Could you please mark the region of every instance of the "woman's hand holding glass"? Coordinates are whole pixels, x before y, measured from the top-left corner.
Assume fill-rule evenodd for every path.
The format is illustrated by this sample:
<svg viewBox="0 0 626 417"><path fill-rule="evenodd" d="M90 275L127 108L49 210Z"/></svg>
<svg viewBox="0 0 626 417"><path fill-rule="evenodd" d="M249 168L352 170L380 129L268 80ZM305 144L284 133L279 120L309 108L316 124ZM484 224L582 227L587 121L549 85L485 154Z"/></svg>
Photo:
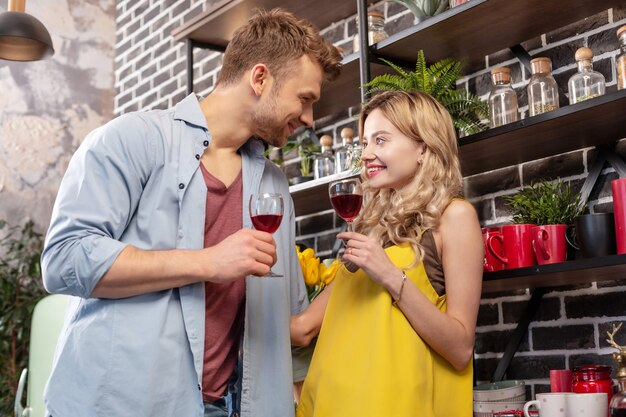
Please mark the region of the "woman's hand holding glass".
<svg viewBox="0 0 626 417"><path fill-rule="evenodd" d="M338 238L343 239L346 243L346 249L343 255L343 261L351 263L362 269L375 281L386 287L389 279L398 278L389 272L399 270L391 261L384 249L380 244L371 237L355 232L346 231L338 234Z"/></svg>

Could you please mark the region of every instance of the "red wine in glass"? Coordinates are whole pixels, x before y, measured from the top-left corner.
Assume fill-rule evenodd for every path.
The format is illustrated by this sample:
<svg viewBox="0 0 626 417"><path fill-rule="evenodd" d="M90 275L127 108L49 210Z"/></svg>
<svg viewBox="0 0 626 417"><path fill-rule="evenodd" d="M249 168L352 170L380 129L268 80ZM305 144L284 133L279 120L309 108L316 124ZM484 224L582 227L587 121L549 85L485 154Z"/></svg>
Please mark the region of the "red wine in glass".
<svg viewBox="0 0 626 417"><path fill-rule="evenodd" d="M352 222L358 215L360 211L363 199L361 183L358 178L351 178L331 183L329 187L329 194L332 206L340 217L348 223L348 230L352 230Z"/></svg>
<svg viewBox="0 0 626 417"><path fill-rule="evenodd" d="M266 232L270 233L274 233L278 228L282 220L282 215L270 214L251 215L251 220L255 229Z"/></svg>
<svg viewBox="0 0 626 417"><path fill-rule="evenodd" d="M334 209L341 218L348 222L352 222L358 215L362 204L363 195L353 194L338 194L331 197L331 203Z"/></svg>
<svg viewBox="0 0 626 417"><path fill-rule="evenodd" d="M284 208L284 202L281 194L277 193L261 193L250 195L249 208L250 218L255 229L273 234L279 227L282 220ZM270 268L270 272L264 277L282 277L282 275L275 274Z"/></svg>

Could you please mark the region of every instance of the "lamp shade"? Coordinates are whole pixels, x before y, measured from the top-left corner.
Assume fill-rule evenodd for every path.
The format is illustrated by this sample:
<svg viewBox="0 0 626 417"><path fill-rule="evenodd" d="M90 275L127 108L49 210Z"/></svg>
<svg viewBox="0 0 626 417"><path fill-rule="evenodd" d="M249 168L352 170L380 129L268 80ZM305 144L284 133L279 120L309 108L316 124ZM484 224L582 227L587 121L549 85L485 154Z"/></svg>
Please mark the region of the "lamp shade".
<svg viewBox="0 0 626 417"><path fill-rule="evenodd" d="M16 61L31 61L43 59L53 55L54 51L50 34L43 24L36 18L24 12L8 11L0 14L0 59Z"/></svg>

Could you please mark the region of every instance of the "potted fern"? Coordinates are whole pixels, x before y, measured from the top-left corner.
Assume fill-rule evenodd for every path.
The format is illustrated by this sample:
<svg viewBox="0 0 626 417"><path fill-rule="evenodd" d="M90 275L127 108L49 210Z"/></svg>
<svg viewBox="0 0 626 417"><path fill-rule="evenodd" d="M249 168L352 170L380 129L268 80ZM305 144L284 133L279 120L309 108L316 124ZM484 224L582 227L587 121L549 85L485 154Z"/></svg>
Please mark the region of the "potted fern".
<svg viewBox="0 0 626 417"><path fill-rule="evenodd" d="M415 16L417 21L420 22L430 17L438 15L447 9L449 5L449 0L387 0L388 2L392 2L400 4L408 8Z"/></svg>
<svg viewBox="0 0 626 417"><path fill-rule="evenodd" d="M419 90L429 94L442 103L452 117L455 126L460 133L469 134L477 133L487 129L488 111L488 104L482 101L476 96L464 90L456 90L456 81L460 78L461 68L461 63L451 58L446 58L429 66L426 63L424 52L419 49L415 69L415 71L407 71L395 64L385 59L380 59L395 70L397 74L384 74L376 77L361 88L367 88L370 95L385 91L408 91Z"/></svg>

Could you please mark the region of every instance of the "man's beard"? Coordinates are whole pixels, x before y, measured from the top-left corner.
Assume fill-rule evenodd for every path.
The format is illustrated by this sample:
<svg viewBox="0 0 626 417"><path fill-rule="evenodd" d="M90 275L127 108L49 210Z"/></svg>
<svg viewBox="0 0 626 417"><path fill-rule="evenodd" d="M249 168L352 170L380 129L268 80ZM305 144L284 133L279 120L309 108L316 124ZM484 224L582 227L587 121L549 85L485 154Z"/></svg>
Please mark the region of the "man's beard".
<svg viewBox="0 0 626 417"><path fill-rule="evenodd" d="M266 103L259 107L259 108L252 116L252 125L255 130L255 134L272 146L281 147L285 144L287 137L285 130L286 125L283 125L281 121L277 120L277 113L276 94L272 93L268 98Z"/></svg>

